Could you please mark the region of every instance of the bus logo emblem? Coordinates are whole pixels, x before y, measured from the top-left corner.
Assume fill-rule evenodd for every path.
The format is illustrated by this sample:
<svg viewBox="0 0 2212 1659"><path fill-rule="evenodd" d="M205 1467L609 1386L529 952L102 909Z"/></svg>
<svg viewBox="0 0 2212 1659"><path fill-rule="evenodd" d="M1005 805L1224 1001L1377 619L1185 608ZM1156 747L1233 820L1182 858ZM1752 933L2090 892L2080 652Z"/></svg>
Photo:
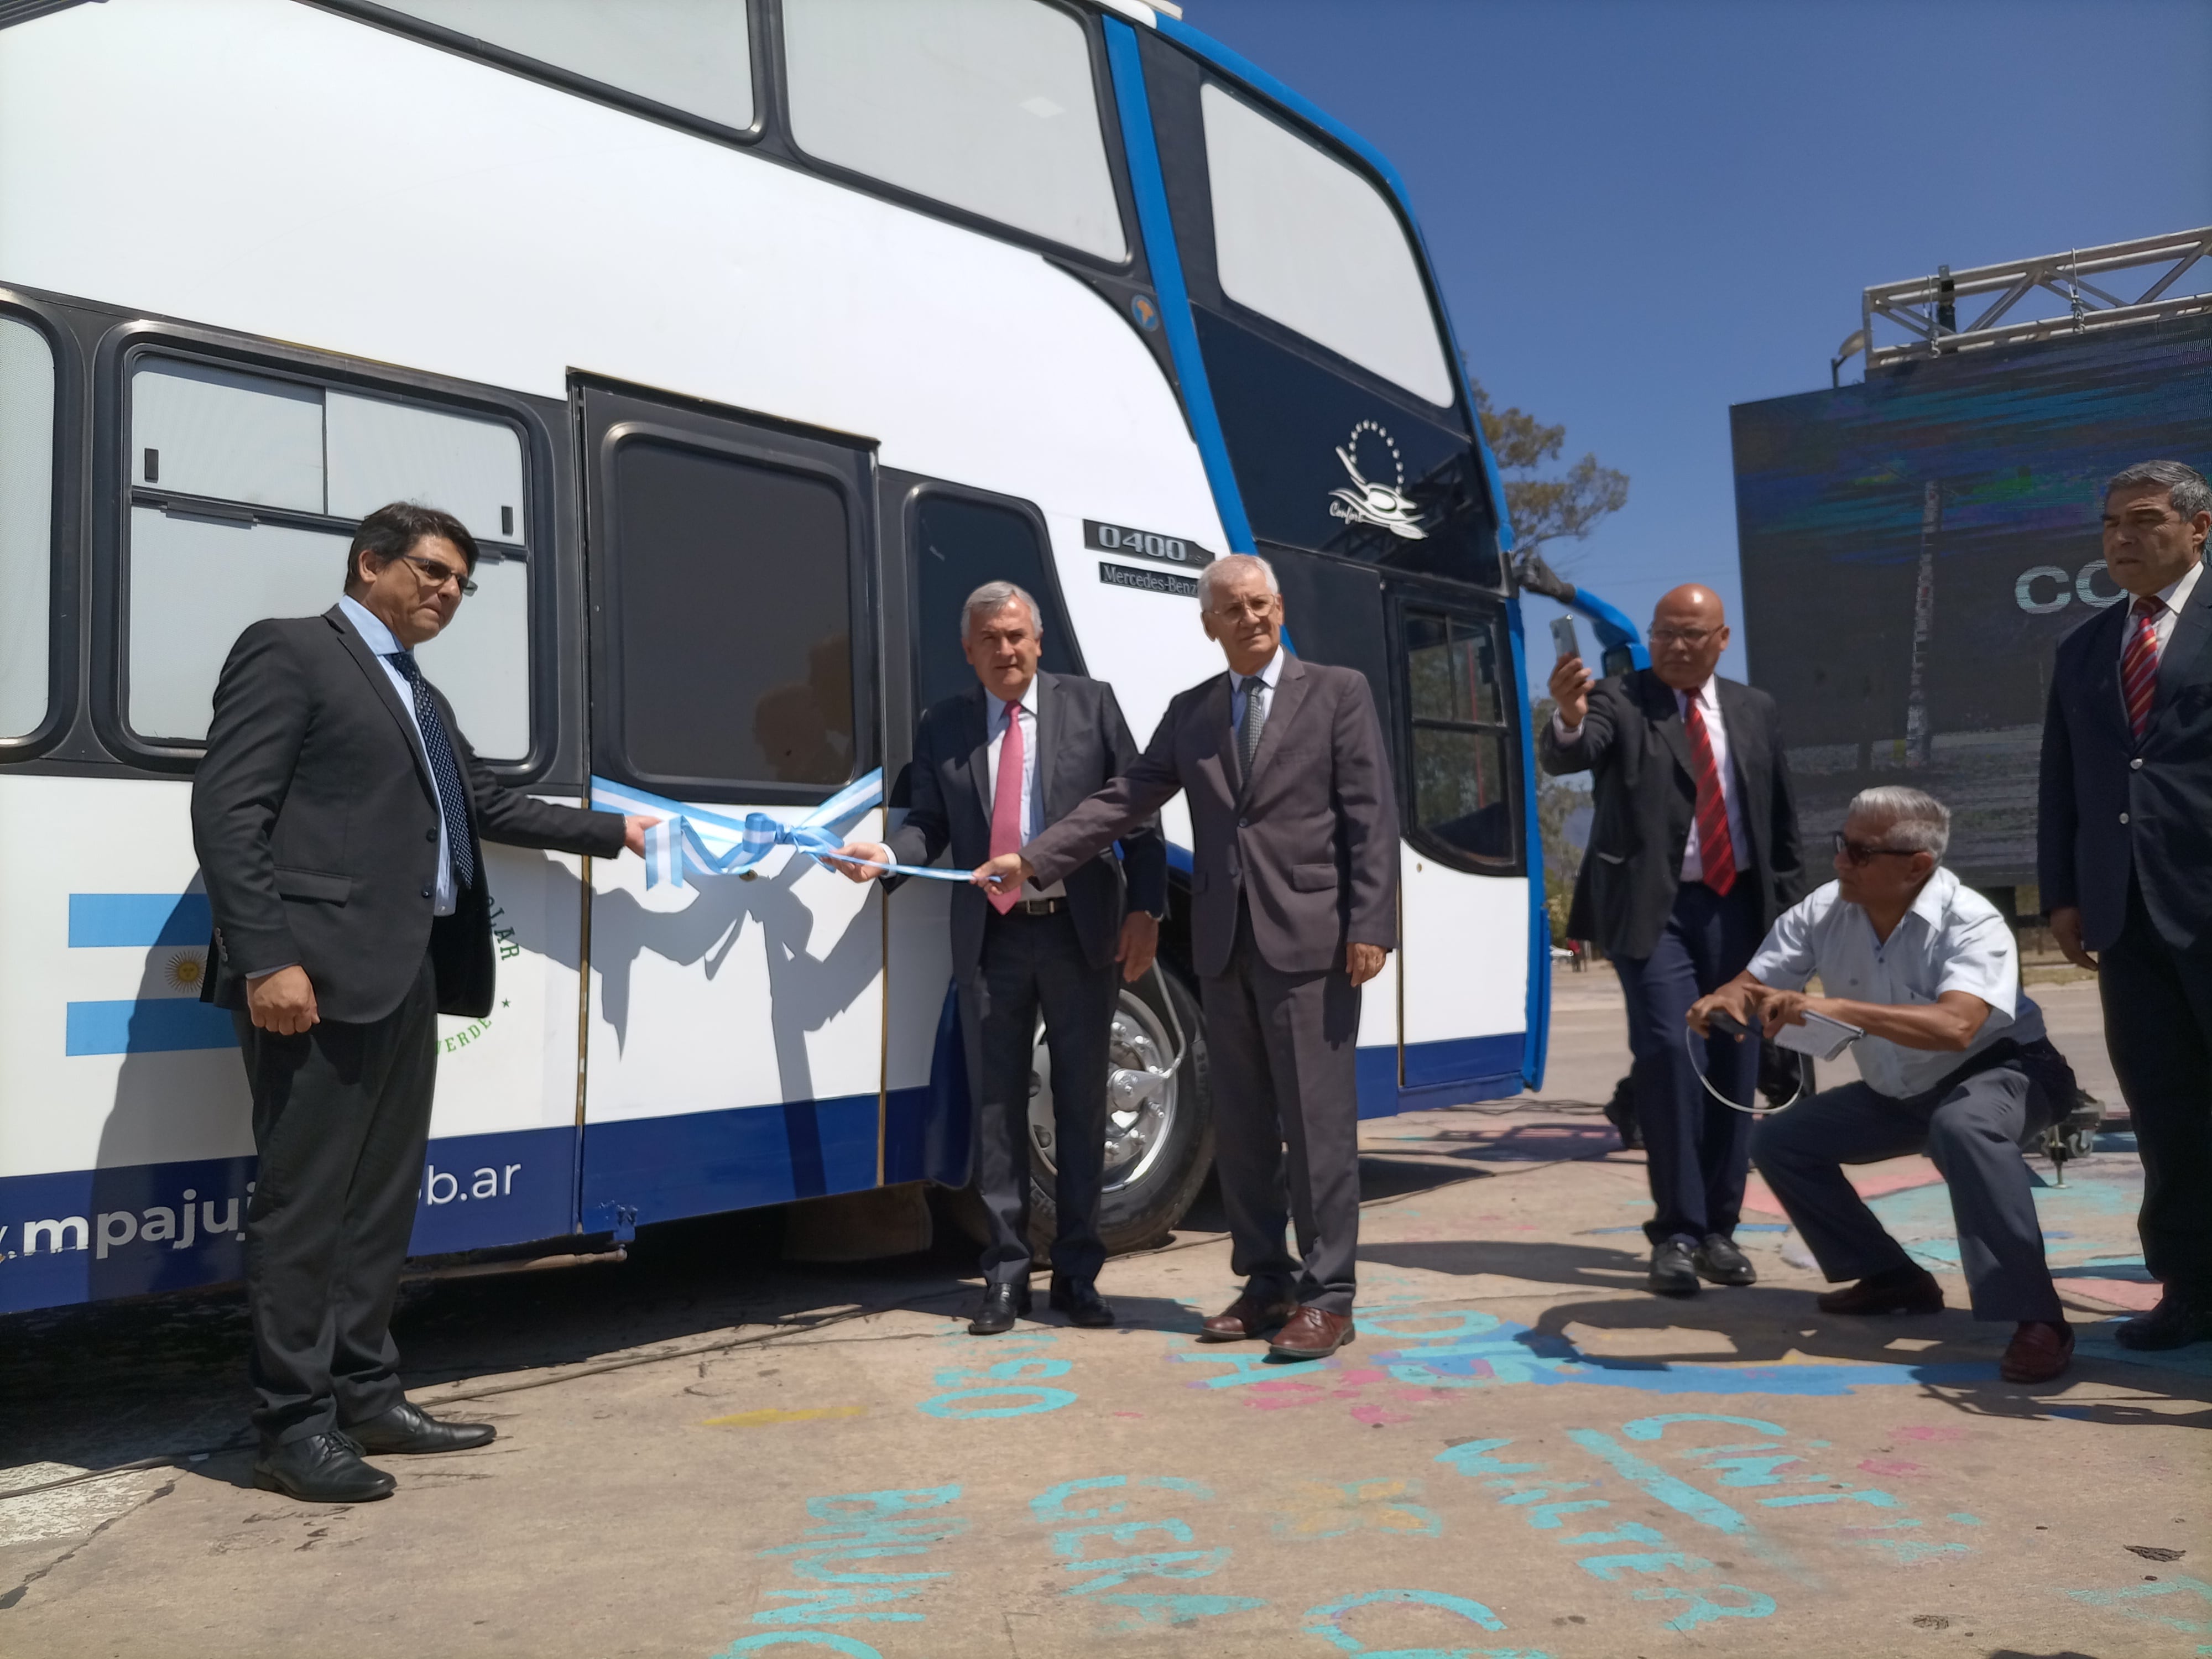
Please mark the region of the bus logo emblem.
<svg viewBox="0 0 2212 1659"><path fill-rule="evenodd" d="M1364 523L1386 529L1403 539L1425 539L1428 532L1418 524L1419 508L1404 492L1405 473L1401 454L1388 431L1374 420L1362 420L1354 426L1346 444L1334 451L1352 479L1352 487L1333 489L1328 510L1331 515L1349 524ZM1370 482L1359 465L1361 438L1370 433L1387 451L1395 475L1395 486Z"/></svg>

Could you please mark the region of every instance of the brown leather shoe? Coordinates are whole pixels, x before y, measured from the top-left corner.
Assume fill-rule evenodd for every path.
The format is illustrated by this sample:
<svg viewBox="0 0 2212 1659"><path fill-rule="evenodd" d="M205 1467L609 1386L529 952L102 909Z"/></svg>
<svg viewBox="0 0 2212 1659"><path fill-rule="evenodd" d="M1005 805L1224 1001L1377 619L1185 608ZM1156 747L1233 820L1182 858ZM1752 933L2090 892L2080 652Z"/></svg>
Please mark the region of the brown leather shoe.
<svg viewBox="0 0 2212 1659"><path fill-rule="evenodd" d="M1206 1341L1231 1341L1254 1339L1288 1321L1298 1311L1297 1304L1287 1298L1267 1302L1248 1291L1240 1294L1226 1310L1203 1321L1199 1340Z"/></svg>
<svg viewBox="0 0 2212 1659"><path fill-rule="evenodd" d="M2000 1362L2001 1377L2010 1382L2037 1384L2051 1382L2067 1371L2074 1353L2075 1338L2069 1325L2063 1322L2021 1322Z"/></svg>
<svg viewBox="0 0 2212 1659"><path fill-rule="evenodd" d="M1932 1274L1916 1266L1909 1270L1901 1270L1861 1280L1840 1291L1819 1295L1816 1304L1823 1313L1867 1316L1891 1314L1928 1314L1943 1311L1944 1301L1941 1285Z"/></svg>
<svg viewBox="0 0 2212 1659"><path fill-rule="evenodd" d="M1298 1360L1325 1358L1356 1339L1352 1316L1330 1313L1310 1305L1302 1305L1269 1344L1270 1357Z"/></svg>

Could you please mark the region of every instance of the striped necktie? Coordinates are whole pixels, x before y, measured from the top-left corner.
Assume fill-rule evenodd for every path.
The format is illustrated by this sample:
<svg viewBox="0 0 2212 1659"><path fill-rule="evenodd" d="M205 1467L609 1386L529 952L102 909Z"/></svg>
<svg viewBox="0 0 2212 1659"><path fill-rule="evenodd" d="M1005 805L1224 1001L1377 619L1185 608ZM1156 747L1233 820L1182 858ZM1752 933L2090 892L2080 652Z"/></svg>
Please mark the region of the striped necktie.
<svg viewBox="0 0 2212 1659"><path fill-rule="evenodd" d="M466 814L466 799L456 757L430 690L410 650L391 653L386 659L398 666L410 685L416 722L436 787L435 792L445 828L449 858L456 887L463 890L473 884L475 867Z"/></svg>
<svg viewBox="0 0 2212 1659"><path fill-rule="evenodd" d="M2136 598L2130 608L2132 620L2120 667L2124 696L2133 737L2139 745L2147 730L2155 695L2159 653L2154 625L2156 617L2166 608L2162 599L2153 594Z"/></svg>
<svg viewBox="0 0 2212 1659"><path fill-rule="evenodd" d="M1725 896L1735 883L1737 870L1723 794L1714 751L1698 697L1687 697L1684 720L1695 766L1696 802L1695 814L1704 884L1717 895Z"/></svg>

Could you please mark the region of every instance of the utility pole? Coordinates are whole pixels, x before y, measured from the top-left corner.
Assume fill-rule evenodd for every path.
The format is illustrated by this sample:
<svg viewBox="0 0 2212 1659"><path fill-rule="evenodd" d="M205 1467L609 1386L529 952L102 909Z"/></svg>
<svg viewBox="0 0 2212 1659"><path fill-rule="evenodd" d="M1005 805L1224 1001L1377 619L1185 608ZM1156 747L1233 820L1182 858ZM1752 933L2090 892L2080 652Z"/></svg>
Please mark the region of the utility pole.
<svg viewBox="0 0 2212 1659"><path fill-rule="evenodd" d="M1925 683L1928 647L1932 633L1935 556L1942 526L1942 495L1940 483L1931 481L1925 485L1919 562L1916 594L1905 757L1907 769L1926 767L1932 757L1932 732L1928 714Z"/></svg>

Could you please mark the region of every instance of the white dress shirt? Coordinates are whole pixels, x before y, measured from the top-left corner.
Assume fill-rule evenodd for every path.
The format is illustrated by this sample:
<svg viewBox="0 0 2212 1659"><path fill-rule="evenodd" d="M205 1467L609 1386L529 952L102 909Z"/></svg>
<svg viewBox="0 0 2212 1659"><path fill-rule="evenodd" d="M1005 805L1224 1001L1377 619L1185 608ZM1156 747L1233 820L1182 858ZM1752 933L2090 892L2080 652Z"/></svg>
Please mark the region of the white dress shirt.
<svg viewBox="0 0 2212 1659"><path fill-rule="evenodd" d="M2202 558L2183 575L2158 592L2165 606L2150 622L2155 647L2154 663L2162 660L2163 653L2172 632L2179 612L2185 608L2204 567ZM2119 654L2123 661L2136 629L2132 615L2121 630ZM2124 707L2125 692L2123 685L2122 697Z"/></svg>
<svg viewBox="0 0 2212 1659"><path fill-rule="evenodd" d="M427 756L415 709L413 689L404 674L390 659L392 654L404 649L381 619L349 596L342 596L337 604L374 653L395 690L422 753ZM453 915L457 907L457 892L446 827L446 818L435 775L429 775L434 805L438 806L438 859L434 895L434 916Z"/></svg>
<svg viewBox="0 0 2212 1659"><path fill-rule="evenodd" d="M1778 918L1747 967L1762 985L1797 991L1817 972L1828 995L1853 1001L1901 1006L1933 1005L1946 991L1965 991L1988 1005L1989 1015L1966 1051L1915 1050L1870 1035L1858 1040L1852 1049L1863 1080L1885 1097L1905 1098L1925 1091L1978 1053L2007 1036L2026 1044L2046 1035L2039 1008L2021 992L2016 945L2011 928L1990 902L1939 866L1887 940L1879 940L1863 908L1841 898L1838 883L1830 881Z"/></svg>
<svg viewBox="0 0 2212 1659"><path fill-rule="evenodd" d="M1746 876L1750 869L1751 850L1735 770L1732 764L1729 735L1717 697L1717 678L1711 676L1695 695L1712 750L1739 878ZM1698 827L1693 809L1680 874L1683 883L1701 882L1705 877ZM1579 742L1582 726L1566 727L1556 707L1553 716L1553 735L1563 745ZM1686 722L1691 694L1672 690L1678 712Z"/></svg>
<svg viewBox="0 0 2212 1659"><path fill-rule="evenodd" d="M1038 715L1042 684L1034 674L1018 704L1022 741L1020 843L1025 847L1044 828L1038 766ZM995 805L1000 753L1008 724L1007 703L986 690L988 798ZM1066 884L1062 881L1041 888L1031 883L1024 883L1020 896L1025 900L1065 897Z"/></svg>

